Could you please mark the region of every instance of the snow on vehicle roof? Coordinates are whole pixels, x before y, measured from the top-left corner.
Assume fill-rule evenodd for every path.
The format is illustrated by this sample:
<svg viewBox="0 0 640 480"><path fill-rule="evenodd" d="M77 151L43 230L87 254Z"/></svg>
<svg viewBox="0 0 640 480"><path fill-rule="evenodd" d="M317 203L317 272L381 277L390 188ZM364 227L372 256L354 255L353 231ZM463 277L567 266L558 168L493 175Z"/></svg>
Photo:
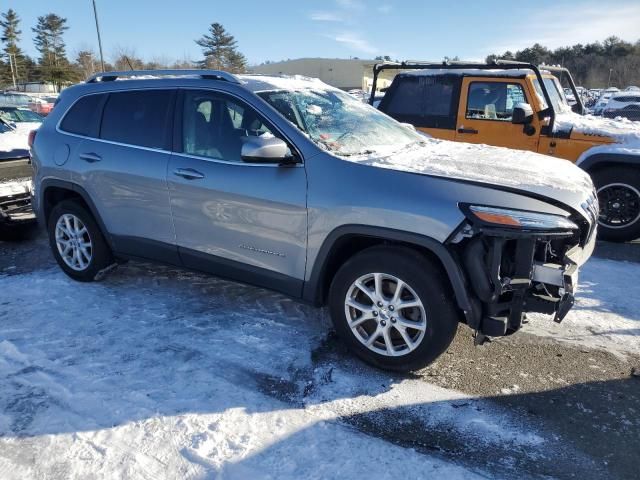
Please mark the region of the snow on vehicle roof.
<svg viewBox="0 0 640 480"><path fill-rule="evenodd" d="M471 76L498 77L510 77L519 78L533 73L533 71L529 69L474 69L470 68L460 69L443 68L441 69L431 69L417 70L401 72L399 75L410 76L429 76L444 75ZM548 74L548 71L541 71L541 73Z"/></svg>
<svg viewBox="0 0 640 480"><path fill-rule="evenodd" d="M237 77L245 87L254 92L268 91L273 90L300 90L313 88L325 90L338 90L325 83L318 79L299 75L258 75L252 74L250 75L238 75Z"/></svg>

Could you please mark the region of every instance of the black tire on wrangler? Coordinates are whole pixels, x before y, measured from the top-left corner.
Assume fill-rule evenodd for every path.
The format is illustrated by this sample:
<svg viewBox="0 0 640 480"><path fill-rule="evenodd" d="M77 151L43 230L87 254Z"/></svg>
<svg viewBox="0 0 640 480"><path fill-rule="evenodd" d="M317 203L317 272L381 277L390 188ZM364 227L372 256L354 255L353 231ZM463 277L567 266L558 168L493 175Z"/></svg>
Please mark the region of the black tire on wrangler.
<svg viewBox="0 0 640 480"><path fill-rule="evenodd" d="M356 355L369 364L384 369L396 371L411 371L427 366L446 350L454 338L460 318L444 271L432 261L414 250L402 247L372 247L352 257L338 271L333 279L329 293L329 305L332 321L338 335ZM398 285L402 285L397 296Z"/></svg>
<svg viewBox="0 0 640 480"><path fill-rule="evenodd" d="M65 200L54 206L47 221L47 228L51 250L58 264L65 273L75 280L85 282L96 281L98 273L114 263L113 255L92 215L79 202L72 200ZM62 234L62 241L67 243L62 244L56 237L56 229L59 221L64 232L70 232L74 235ZM64 259L62 255L67 247L62 245L70 245L71 253L67 253ZM91 255L87 256L80 253L81 247ZM77 251L77 256L73 256L74 247ZM75 232L83 232L76 236Z"/></svg>
<svg viewBox="0 0 640 480"><path fill-rule="evenodd" d="M598 195L600 210L598 233L600 239L616 242L625 242L640 238L640 169L632 167L618 166L605 168L596 172L592 176Z"/></svg>

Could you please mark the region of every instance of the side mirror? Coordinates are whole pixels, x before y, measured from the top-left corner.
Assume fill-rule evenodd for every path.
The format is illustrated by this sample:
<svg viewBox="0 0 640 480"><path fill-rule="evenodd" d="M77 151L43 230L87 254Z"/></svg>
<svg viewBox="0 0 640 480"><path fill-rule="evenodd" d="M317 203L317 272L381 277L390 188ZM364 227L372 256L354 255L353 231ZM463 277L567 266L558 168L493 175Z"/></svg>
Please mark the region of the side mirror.
<svg viewBox="0 0 640 480"><path fill-rule="evenodd" d="M248 136L243 138L243 144L241 148L241 157L243 161L253 163L267 163L286 164L297 163L288 146L283 140L273 136Z"/></svg>
<svg viewBox="0 0 640 480"><path fill-rule="evenodd" d="M529 104L525 103L517 103L513 109L512 116L512 124L526 124L530 123L533 119L533 112L532 108Z"/></svg>

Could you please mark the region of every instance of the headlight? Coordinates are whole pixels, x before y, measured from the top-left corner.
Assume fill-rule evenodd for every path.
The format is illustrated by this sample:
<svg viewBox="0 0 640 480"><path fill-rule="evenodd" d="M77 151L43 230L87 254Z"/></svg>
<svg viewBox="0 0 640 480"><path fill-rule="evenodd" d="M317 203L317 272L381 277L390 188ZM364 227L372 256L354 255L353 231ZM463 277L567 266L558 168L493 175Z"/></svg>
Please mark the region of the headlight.
<svg viewBox="0 0 640 480"><path fill-rule="evenodd" d="M478 220L483 223L493 226L505 228L531 229L538 230L569 230L578 229L578 226L568 218L558 215L493 207L471 205L462 208L471 220Z"/></svg>

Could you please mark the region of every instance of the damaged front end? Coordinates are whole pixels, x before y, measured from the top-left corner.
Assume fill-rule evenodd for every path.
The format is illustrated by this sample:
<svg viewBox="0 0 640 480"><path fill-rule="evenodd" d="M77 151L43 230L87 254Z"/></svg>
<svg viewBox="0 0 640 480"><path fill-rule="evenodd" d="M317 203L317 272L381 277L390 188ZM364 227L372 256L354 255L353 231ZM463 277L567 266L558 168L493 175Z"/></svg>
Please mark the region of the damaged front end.
<svg viewBox="0 0 640 480"><path fill-rule="evenodd" d="M577 282L578 269L591 254L595 243L597 208L597 202L593 195L583 206L586 215L562 216L484 206L461 205L467 220L451 239L450 244L460 258L473 294L471 315L467 315L467 323L476 333L476 343L482 343L489 337L509 335L519 330L527 312L539 312L553 315L556 322L561 322L573 305Z"/></svg>

